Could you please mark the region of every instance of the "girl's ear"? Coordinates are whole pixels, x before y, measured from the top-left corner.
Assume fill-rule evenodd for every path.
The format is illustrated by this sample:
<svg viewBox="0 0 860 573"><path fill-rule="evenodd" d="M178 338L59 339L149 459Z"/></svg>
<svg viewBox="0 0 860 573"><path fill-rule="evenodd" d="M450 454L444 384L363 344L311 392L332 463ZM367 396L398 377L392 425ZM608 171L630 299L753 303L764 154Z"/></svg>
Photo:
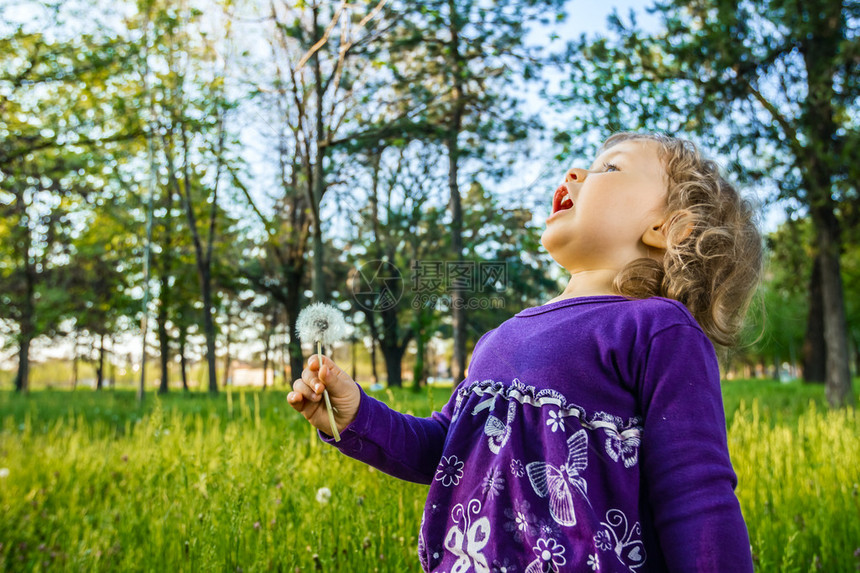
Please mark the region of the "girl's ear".
<svg viewBox="0 0 860 573"><path fill-rule="evenodd" d="M666 250L667 246L667 241L665 220L658 220L660 221L653 222L644 233L641 239L647 246Z"/></svg>
<svg viewBox="0 0 860 573"><path fill-rule="evenodd" d="M668 244L668 235L671 228L679 223L686 216L690 214L685 211L681 211L675 213L669 220L661 219L652 223L645 232L642 237L642 241L648 246L662 249L666 249ZM693 222L688 222L680 233L675 239L680 243L690 236L693 230Z"/></svg>

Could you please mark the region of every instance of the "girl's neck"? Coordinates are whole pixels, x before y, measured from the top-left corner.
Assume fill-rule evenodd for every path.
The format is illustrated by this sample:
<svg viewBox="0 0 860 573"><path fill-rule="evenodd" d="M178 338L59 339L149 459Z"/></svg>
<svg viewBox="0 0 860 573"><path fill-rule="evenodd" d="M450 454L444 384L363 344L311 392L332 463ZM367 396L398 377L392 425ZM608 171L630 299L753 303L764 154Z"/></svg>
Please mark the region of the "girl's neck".
<svg viewBox="0 0 860 573"><path fill-rule="evenodd" d="M573 273L567 286L561 295L549 301L550 303L565 299L589 296L612 295L617 293L613 291L612 284L614 279L618 272L618 269L594 269L596 270L581 271Z"/></svg>

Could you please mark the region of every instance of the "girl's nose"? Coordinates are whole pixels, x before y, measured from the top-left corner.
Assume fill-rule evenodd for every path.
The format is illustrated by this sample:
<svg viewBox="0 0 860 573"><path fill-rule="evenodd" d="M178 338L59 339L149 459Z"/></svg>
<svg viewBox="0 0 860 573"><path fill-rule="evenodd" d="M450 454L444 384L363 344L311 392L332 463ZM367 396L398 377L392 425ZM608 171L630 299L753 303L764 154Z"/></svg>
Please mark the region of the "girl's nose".
<svg viewBox="0 0 860 573"><path fill-rule="evenodd" d="M571 168L566 175L565 182L574 181L581 183L586 179L588 175L588 171L580 168Z"/></svg>

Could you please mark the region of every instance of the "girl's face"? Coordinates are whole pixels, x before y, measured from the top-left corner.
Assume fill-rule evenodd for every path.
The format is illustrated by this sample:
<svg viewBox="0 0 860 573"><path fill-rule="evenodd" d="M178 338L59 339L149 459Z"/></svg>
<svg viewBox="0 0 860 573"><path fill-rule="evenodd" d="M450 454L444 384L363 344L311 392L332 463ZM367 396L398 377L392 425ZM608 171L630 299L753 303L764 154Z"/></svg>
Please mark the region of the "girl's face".
<svg viewBox="0 0 860 573"><path fill-rule="evenodd" d="M667 200L668 179L658 153L659 143L653 140L634 139L621 142L604 151L588 169L572 168L554 195L553 212L541 237L541 243L558 263L572 273L597 270L621 269L635 259L644 257L661 258L663 250L650 246L654 242L647 238L643 241L646 232L662 226ZM567 191L570 201L563 198Z"/></svg>

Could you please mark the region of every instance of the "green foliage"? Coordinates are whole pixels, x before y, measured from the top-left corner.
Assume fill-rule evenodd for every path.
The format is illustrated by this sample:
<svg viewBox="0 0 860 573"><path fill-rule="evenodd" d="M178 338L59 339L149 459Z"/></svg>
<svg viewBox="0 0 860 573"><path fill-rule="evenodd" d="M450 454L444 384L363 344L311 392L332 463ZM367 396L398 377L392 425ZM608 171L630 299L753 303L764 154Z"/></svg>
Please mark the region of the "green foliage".
<svg viewBox="0 0 860 573"><path fill-rule="evenodd" d="M748 321L747 337L754 346L747 352L767 362L785 362L796 363L800 358L805 335L806 319L809 311L808 278L811 271L812 247L812 229L808 220L791 218L766 237L766 252L765 275Z"/></svg>

